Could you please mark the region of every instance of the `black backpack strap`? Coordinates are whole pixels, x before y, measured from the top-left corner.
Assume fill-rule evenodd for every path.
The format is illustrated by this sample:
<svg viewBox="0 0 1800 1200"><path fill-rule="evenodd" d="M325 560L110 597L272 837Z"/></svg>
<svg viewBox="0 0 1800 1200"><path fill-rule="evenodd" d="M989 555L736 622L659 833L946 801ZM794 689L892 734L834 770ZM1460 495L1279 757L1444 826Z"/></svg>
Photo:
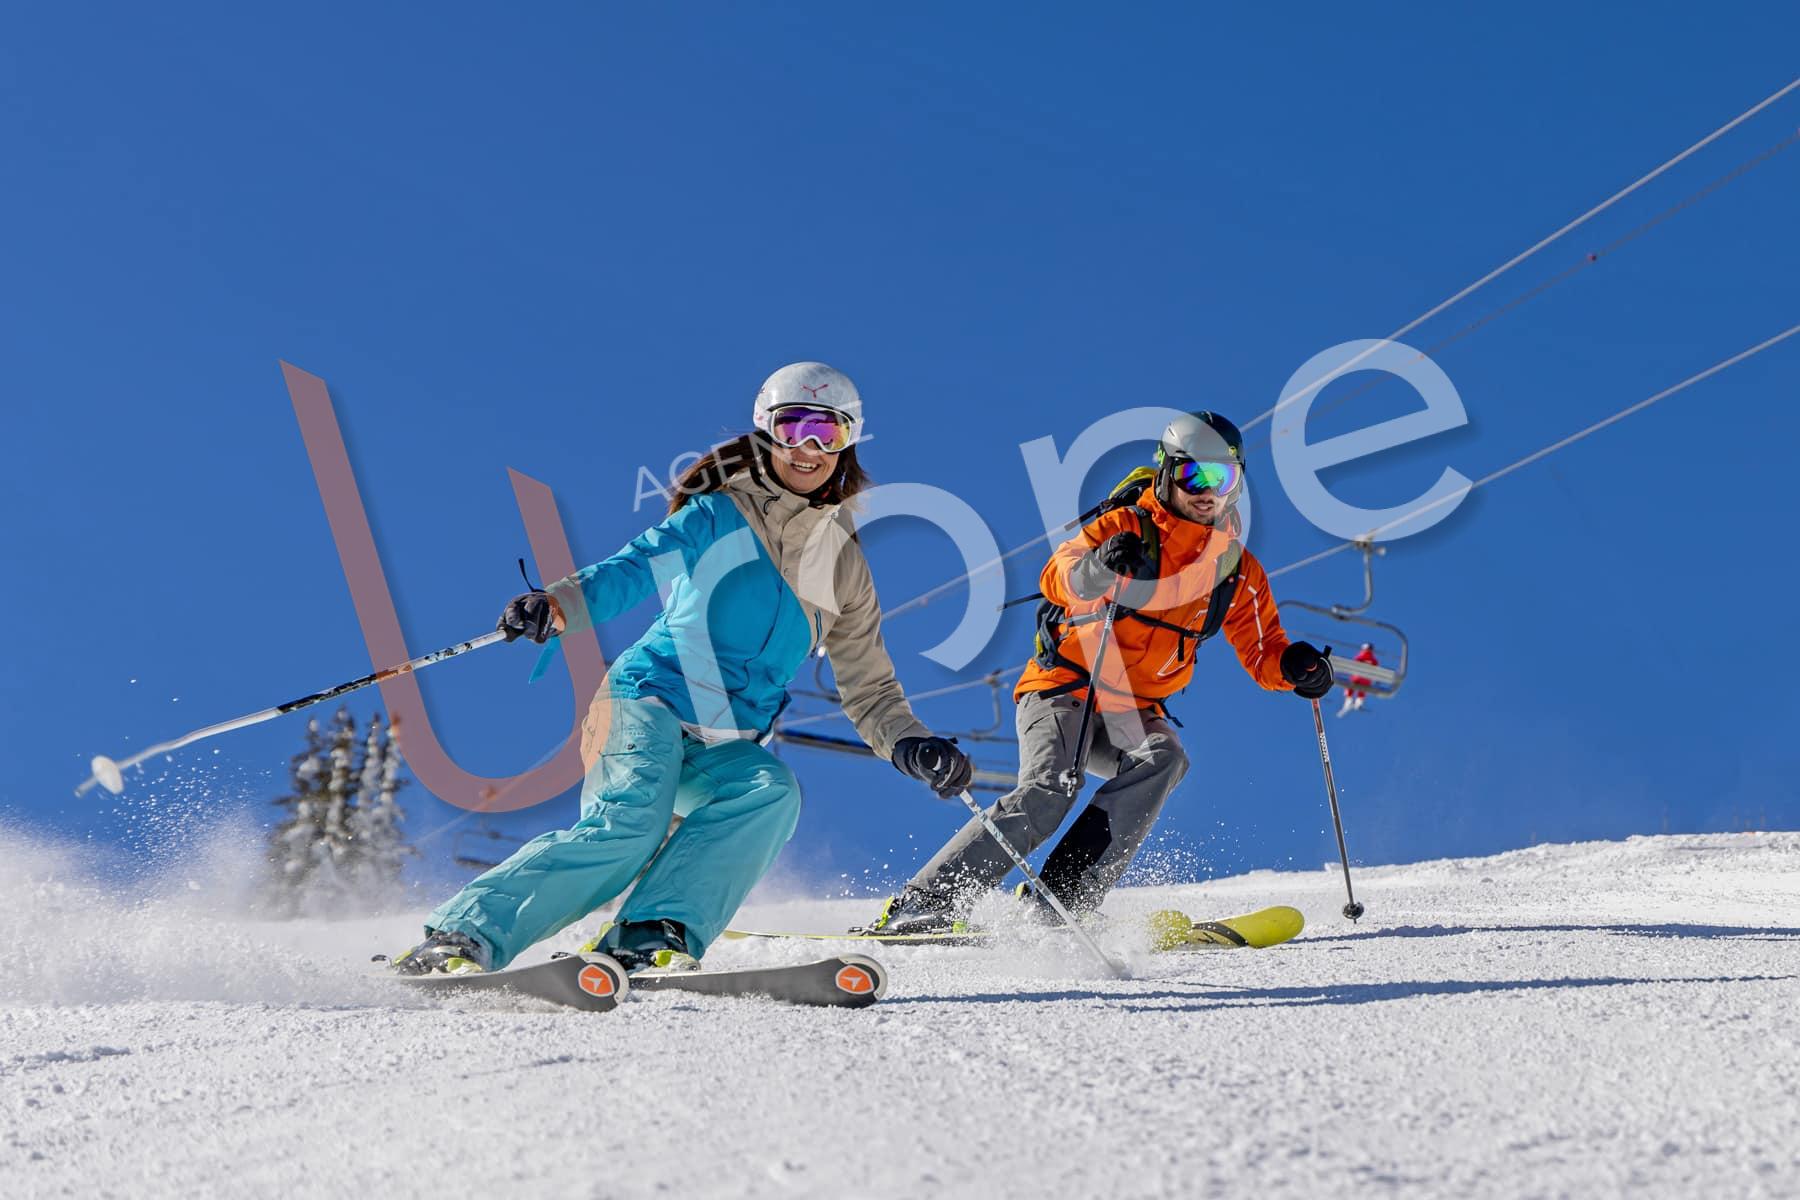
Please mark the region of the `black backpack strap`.
<svg viewBox="0 0 1800 1200"><path fill-rule="evenodd" d="M1210 598L1207 613L1198 632L1199 640L1203 642L1218 633L1235 598L1236 591L1241 578L1241 569L1235 563L1229 573L1216 585Z"/></svg>
<svg viewBox="0 0 1800 1200"><path fill-rule="evenodd" d="M1063 625L1069 619L1066 610L1046 599L1039 605L1036 616L1037 634L1035 645L1034 662L1040 667L1047 670L1060 668L1073 671L1085 679L1087 672L1081 665L1060 652L1060 643L1064 635Z"/></svg>
<svg viewBox="0 0 1800 1200"><path fill-rule="evenodd" d="M1220 630L1234 599L1241 574L1235 567L1213 590L1206 615L1200 627L1195 628L1165 621L1126 607L1119 608L1119 617L1176 633L1180 639L1178 655L1185 660ZM1086 686L1090 676L1086 667L1060 653L1060 643L1071 621L1065 609L1046 600L1038 608L1034 663L1044 670L1061 668L1077 675L1077 680L1039 694L1056 695Z"/></svg>
<svg viewBox="0 0 1800 1200"><path fill-rule="evenodd" d="M1174 632L1182 639L1179 648L1180 656L1185 657L1189 654L1188 639L1193 639L1195 653L1199 646L1217 634L1227 615L1234 599L1241 574L1238 564L1234 561L1229 573L1214 586L1202 624L1197 628L1172 623L1129 609L1122 610L1122 615L1146 625Z"/></svg>

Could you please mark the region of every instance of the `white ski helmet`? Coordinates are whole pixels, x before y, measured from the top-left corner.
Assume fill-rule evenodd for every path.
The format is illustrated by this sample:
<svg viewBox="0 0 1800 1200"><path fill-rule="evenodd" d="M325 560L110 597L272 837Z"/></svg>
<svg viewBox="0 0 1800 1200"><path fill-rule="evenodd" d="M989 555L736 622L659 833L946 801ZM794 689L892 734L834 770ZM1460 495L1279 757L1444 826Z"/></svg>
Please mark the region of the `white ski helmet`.
<svg viewBox="0 0 1800 1200"><path fill-rule="evenodd" d="M770 413L775 409L796 405L831 409L844 415L851 423L852 442L860 439L863 420L860 396L853 382L843 373L824 363L806 361L789 364L777 370L765 380L756 396L754 408L754 427L766 434L771 434Z"/></svg>

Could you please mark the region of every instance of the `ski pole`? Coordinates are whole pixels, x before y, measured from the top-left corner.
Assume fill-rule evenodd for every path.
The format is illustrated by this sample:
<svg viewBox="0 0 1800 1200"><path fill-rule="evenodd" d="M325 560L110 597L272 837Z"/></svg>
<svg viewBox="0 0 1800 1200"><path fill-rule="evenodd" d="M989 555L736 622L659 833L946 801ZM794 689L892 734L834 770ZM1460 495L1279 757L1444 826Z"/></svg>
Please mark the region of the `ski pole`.
<svg viewBox="0 0 1800 1200"><path fill-rule="evenodd" d="M1352 887L1345 839L1324 724L1319 700L1314 698L1311 704L1330 809L1334 824L1348 902L1342 910L1344 916L1355 923L1364 913L1364 906L1355 900Z"/></svg>
<svg viewBox="0 0 1800 1200"><path fill-rule="evenodd" d="M1094 956L1102 963L1114 978L1122 979L1127 977L1125 970L1117 965L1098 945L1061 902L1043 883L1026 861L1005 838L986 812L965 788L960 794L960 798L981 823L988 834L1025 876L1028 882L1051 906L1060 918Z"/></svg>
<svg viewBox="0 0 1800 1200"><path fill-rule="evenodd" d="M1073 798L1078 795L1085 781L1086 769L1090 751L1088 736L1096 707L1100 680L1100 672L1107 646L1110 640L1119 605L1117 600L1109 600L1104 610L1100 639L1089 674L1089 684L1077 737L1075 761L1061 773L1060 781L1067 795Z"/></svg>
<svg viewBox="0 0 1800 1200"><path fill-rule="evenodd" d="M200 740L267 721L288 713L320 703L505 639L504 631L495 631L418 657L394 667L387 668L292 701L194 731L174 740L153 746L121 762L102 756L93 757L91 764L92 776L75 789L75 795L82 795L97 784L114 795L122 793L124 786L122 771L158 754L170 752Z"/></svg>

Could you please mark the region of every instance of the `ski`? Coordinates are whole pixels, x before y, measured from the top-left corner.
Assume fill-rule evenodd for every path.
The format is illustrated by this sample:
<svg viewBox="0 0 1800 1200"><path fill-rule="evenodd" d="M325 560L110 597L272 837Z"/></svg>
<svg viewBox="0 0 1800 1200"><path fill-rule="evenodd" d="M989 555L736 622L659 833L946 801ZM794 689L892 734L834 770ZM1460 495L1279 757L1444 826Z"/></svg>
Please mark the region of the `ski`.
<svg viewBox="0 0 1800 1200"><path fill-rule="evenodd" d="M427 992L456 995L492 991L509 992L591 1012L610 1012L631 990L631 981L621 966L605 954L579 954L554 957L548 962L496 971L455 974L393 975L394 980Z"/></svg>
<svg viewBox="0 0 1800 1200"><path fill-rule="evenodd" d="M858 1008L876 1003L886 993L887 973L877 961L862 955L840 955L805 964L732 970L647 971L631 976L631 985L635 991L677 991L724 997L765 997L792 1004Z"/></svg>
<svg viewBox="0 0 1800 1200"><path fill-rule="evenodd" d="M1151 914L1149 920L1154 950L1173 952L1212 948L1265 948L1291 940L1304 929L1304 915L1290 906L1274 906L1243 915L1216 921L1195 921L1177 910L1165 910Z"/></svg>
<svg viewBox="0 0 1800 1200"><path fill-rule="evenodd" d="M1215 921L1197 921L1174 909L1151 914L1147 921L1155 952L1184 951L1207 948L1266 948L1292 939L1304 929L1304 916L1297 910L1287 906L1277 906ZM925 945L963 947L985 944L995 936L994 931L974 926L938 933L890 934L863 931L819 932L727 930L723 936L730 939L774 939L855 942L895 945Z"/></svg>

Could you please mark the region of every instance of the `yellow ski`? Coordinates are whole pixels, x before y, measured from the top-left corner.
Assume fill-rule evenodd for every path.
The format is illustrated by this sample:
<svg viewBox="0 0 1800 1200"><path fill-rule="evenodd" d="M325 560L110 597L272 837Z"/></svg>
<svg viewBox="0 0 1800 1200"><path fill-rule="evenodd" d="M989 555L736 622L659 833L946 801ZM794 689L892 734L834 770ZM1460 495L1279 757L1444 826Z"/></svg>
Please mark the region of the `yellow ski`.
<svg viewBox="0 0 1800 1200"><path fill-rule="evenodd" d="M1152 948L1161 951L1213 948L1266 948L1292 939L1304 929L1304 916L1299 910L1286 906L1275 906L1244 915L1217 921L1196 922L1177 910L1162 910L1152 914L1148 919L1152 934Z"/></svg>
<svg viewBox="0 0 1800 1200"><path fill-rule="evenodd" d="M1157 952L1215 948L1263 948L1280 944L1297 936L1304 927L1304 917L1298 910L1287 906L1277 906L1217 921L1196 921L1175 909L1153 912L1147 920L1151 935L1151 948ZM965 926L947 932L915 934L888 934L861 932L790 932L727 930L723 936L728 939L770 938L827 941L858 941L899 945L973 946L989 940L993 934L986 930Z"/></svg>

